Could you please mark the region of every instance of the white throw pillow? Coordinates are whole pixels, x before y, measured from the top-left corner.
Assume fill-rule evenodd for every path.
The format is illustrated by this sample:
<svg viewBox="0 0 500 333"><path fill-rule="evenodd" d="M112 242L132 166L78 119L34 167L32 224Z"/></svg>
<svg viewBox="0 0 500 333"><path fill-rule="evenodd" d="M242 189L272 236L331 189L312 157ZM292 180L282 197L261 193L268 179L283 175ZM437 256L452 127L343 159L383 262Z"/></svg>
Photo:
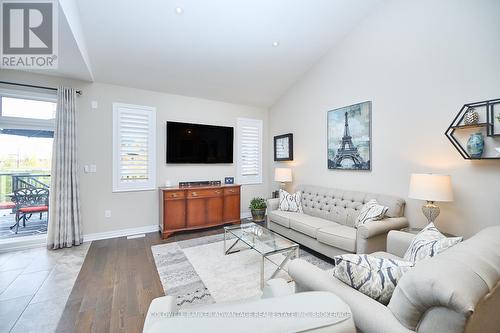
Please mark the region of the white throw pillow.
<svg viewBox="0 0 500 333"><path fill-rule="evenodd" d="M353 288L383 304L388 304L392 296L394 290L400 278L410 269L415 265L409 262L384 258L380 258L364 254L347 254L334 257L335 265L332 275Z"/></svg>
<svg viewBox="0 0 500 333"><path fill-rule="evenodd" d="M430 258L444 251L450 247L462 241L462 237L447 237L440 233L433 223L430 223L418 233L411 243L404 256L405 261L417 262L424 259Z"/></svg>
<svg viewBox="0 0 500 333"><path fill-rule="evenodd" d="M384 218L386 213L387 213L388 207L382 206L384 205L379 205L375 199L372 199L365 204L361 209L359 214L356 219L355 224L356 229L360 225L364 224L371 221L380 220Z"/></svg>
<svg viewBox="0 0 500 333"><path fill-rule="evenodd" d="M303 213L301 201L301 192L299 191L293 194L291 194L284 190L280 189L279 194L279 205L278 209L282 211L286 211L293 212Z"/></svg>

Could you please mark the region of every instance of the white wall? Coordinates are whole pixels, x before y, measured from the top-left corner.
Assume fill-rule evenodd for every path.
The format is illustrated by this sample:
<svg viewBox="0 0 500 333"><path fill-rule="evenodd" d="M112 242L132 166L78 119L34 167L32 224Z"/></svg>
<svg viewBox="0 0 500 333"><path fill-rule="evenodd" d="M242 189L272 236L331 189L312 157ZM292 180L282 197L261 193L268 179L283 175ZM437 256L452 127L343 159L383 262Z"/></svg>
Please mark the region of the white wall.
<svg viewBox="0 0 500 333"><path fill-rule="evenodd" d="M268 142L267 110L259 108L149 91L98 83L89 83L46 76L3 70L0 74L2 80L53 86L64 84L83 90L83 95L78 97L77 114L78 112L80 183L81 189L83 225L84 235L153 225L158 223L158 192L154 191L112 193L112 102L118 102L157 107L157 185L162 186L168 178L174 184L180 181L213 180L223 180L227 176L236 177L236 164L198 165L174 165L165 163L165 128L167 120L201 123L229 126L236 126L237 117L255 118L264 120L264 142ZM242 185L241 204L242 211L248 211L248 203L253 196L267 196L267 171L263 176L264 183L259 185ZM97 173L83 174L83 164L97 164ZM112 210L112 217L108 219L103 216L106 209ZM91 101L98 101L98 110L91 109ZM268 145L264 145L264 156L269 155ZM263 166L265 172L270 169L266 159Z"/></svg>
<svg viewBox="0 0 500 333"><path fill-rule="evenodd" d="M270 136L291 132L294 136L294 184L305 183L348 189L392 194L407 198L409 175L415 171L452 174L455 202L439 204L443 212L437 221L438 228L448 232L468 236L489 225L500 224L500 161L464 161L443 134L463 103L500 97L500 1L435 0L403 1L386 1L364 20L282 97L270 110ZM367 100L373 101L372 172L339 171L328 170L326 159L326 114L329 110ZM409 199L406 213L412 225L423 225L426 221L420 210L422 202ZM273 167L285 163L272 163L270 171Z"/></svg>

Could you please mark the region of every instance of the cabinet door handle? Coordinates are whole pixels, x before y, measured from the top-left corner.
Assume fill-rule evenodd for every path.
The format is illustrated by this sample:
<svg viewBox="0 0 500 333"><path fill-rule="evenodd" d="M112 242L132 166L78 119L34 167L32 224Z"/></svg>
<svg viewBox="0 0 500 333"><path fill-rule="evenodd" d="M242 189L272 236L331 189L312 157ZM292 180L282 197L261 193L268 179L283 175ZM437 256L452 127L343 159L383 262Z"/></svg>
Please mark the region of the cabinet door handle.
<svg viewBox="0 0 500 333"><path fill-rule="evenodd" d="M176 198L178 196L175 192L174 194L173 192L172 197Z"/></svg>
<svg viewBox="0 0 500 333"><path fill-rule="evenodd" d="M198 193L196 192L192 192L192 196L198 196Z"/></svg>
<svg viewBox="0 0 500 333"><path fill-rule="evenodd" d="M232 189L229 190L230 193L234 193L235 191Z"/></svg>
<svg viewBox="0 0 500 333"><path fill-rule="evenodd" d="M222 192L220 190L216 190L215 192L216 194L220 194Z"/></svg>

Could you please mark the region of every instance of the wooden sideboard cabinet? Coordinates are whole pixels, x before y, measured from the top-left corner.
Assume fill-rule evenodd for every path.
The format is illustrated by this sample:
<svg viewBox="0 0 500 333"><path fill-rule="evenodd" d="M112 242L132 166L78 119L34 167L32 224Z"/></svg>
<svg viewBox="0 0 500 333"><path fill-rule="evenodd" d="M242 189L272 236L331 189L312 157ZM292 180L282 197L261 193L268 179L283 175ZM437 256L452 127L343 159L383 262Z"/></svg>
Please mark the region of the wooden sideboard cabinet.
<svg viewBox="0 0 500 333"><path fill-rule="evenodd" d="M220 186L209 186L174 188L160 188L160 228L164 239L168 237L173 233L178 231L198 229L232 223L240 223L240 185L222 185Z"/></svg>

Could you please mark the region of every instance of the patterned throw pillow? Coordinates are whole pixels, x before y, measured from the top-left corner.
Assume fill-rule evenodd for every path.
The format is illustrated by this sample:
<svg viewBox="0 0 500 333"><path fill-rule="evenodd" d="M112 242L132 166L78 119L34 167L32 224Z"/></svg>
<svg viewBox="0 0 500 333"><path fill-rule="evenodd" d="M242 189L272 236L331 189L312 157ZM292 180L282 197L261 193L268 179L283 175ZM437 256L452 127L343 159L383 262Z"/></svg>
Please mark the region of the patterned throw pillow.
<svg viewBox="0 0 500 333"><path fill-rule="evenodd" d="M411 243L404 256L404 259L413 262L417 262L424 259L430 258L444 251L450 247L462 241L462 237L447 237L440 233L433 223L430 223L418 233Z"/></svg>
<svg viewBox="0 0 500 333"><path fill-rule="evenodd" d="M279 194L279 205L278 209L282 211L286 211L293 212L303 213L301 202L301 192L299 191L293 194L291 194L284 190L280 189Z"/></svg>
<svg viewBox="0 0 500 333"><path fill-rule="evenodd" d="M388 207L382 206L384 205L379 205L375 199L372 199L365 204L361 209L359 214L356 219L355 224L356 229L360 225L364 224L370 221L380 220L384 218L386 213L387 213Z"/></svg>
<svg viewBox="0 0 500 333"><path fill-rule="evenodd" d="M400 278L410 269L415 265L410 262L396 260L384 258L378 258L370 255L362 254L346 254L334 257L335 265L332 275L353 288L383 304L388 304L392 296L392 294Z"/></svg>

